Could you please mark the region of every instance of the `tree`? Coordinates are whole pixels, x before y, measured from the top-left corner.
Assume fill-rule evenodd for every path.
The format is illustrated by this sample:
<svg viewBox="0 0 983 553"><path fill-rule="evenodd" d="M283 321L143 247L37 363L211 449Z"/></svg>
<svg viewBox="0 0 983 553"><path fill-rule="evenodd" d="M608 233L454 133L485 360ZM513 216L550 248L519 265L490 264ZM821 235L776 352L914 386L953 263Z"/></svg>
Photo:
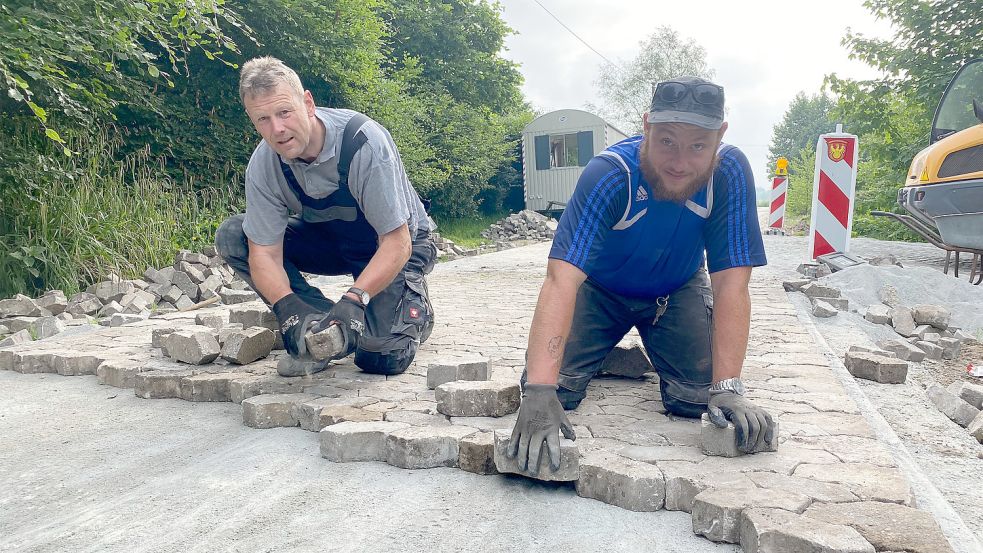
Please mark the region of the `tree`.
<svg viewBox="0 0 983 553"><path fill-rule="evenodd" d="M42 4L27 0L13 0L0 5L0 33L4 46L0 51L0 79L6 86L5 94L0 95L0 112L15 113L18 106L28 109L49 139L66 144L49 118L54 112L64 116L77 125L91 125L122 103L140 104L159 111L154 90L160 86L173 86L173 77L185 71L184 61L190 51L200 51L210 59L222 59L227 53L236 51L236 44L226 36L222 26L242 27L235 13L222 7L220 0L157 0L149 4L138 0L52 0Z"/></svg>
<svg viewBox="0 0 983 553"><path fill-rule="evenodd" d="M774 126L769 151L768 161L770 167L774 167L774 162L778 157L783 156L791 160L797 157L801 149L814 149L820 134L835 131L835 126L830 117L835 101L824 93L807 96L804 92L800 92L793 99L783 117L782 121Z"/></svg>
<svg viewBox="0 0 983 553"><path fill-rule="evenodd" d="M600 75L594 83L602 100L600 107L588 103L588 108L628 134L640 133L643 114L647 112L652 98L653 87L656 82L684 75L692 75L710 79L715 73L706 62L706 50L693 40L682 37L669 26L661 26L646 39L639 42L640 52L634 59L614 65L608 64L600 66Z"/></svg>
<svg viewBox="0 0 983 553"><path fill-rule="evenodd" d="M906 172L913 156L928 144L932 115L946 85L957 69L965 62L983 56L983 0L868 0L863 4L878 17L889 19L896 33L890 40L871 39L849 31L842 42L851 52L850 56L863 61L882 72L879 78L864 80L841 79L834 74L826 76L826 85L839 97L834 116L850 122L848 130L860 136L860 158L855 224L855 232L879 237L912 236L899 231L899 225L868 215L871 210L899 209L894 200L897 189L905 182Z"/></svg>

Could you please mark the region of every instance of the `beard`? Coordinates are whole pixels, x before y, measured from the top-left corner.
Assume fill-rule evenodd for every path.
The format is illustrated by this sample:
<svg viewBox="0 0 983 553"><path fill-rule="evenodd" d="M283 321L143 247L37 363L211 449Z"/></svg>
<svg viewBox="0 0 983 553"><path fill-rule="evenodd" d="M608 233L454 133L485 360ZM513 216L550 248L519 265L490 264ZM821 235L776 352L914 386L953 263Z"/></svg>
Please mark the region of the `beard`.
<svg viewBox="0 0 983 553"><path fill-rule="evenodd" d="M691 197L708 183L718 164L719 158L715 155L708 168L679 190L669 190L659 176L656 168L647 155L647 143L648 139L646 136L641 144L639 154L640 166L643 177L649 184L652 190L652 194L655 199L664 201L683 202Z"/></svg>

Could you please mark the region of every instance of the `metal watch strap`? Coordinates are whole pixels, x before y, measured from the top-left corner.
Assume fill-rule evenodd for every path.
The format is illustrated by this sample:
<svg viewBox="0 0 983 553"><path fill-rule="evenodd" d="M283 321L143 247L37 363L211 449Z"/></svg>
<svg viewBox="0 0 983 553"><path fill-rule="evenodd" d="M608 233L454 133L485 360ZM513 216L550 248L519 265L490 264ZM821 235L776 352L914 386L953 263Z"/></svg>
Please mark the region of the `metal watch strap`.
<svg viewBox="0 0 983 553"><path fill-rule="evenodd" d="M711 392L718 391L730 391L743 396L746 391L742 381L739 377L733 377L731 378L725 379L712 384L709 389Z"/></svg>

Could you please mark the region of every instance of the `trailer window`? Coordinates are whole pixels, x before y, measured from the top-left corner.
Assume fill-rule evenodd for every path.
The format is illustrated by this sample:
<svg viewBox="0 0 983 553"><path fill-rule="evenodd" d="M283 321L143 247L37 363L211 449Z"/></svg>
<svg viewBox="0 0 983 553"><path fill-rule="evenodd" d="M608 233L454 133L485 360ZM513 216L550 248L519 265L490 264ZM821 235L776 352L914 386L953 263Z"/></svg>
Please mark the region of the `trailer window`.
<svg viewBox="0 0 983 553"><path fill-rule="evenodd" d="M571 167L579 165L578 142L576 133L564 134L550 135L550 167Z"/></svg>

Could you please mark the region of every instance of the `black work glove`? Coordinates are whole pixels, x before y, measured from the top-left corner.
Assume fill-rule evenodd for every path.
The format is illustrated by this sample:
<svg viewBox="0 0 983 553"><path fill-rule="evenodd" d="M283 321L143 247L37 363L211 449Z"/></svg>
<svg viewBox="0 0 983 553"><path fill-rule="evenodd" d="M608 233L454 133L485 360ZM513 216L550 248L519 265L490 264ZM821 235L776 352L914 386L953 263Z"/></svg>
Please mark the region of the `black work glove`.
<svg viewBox="0 0 983 553"><path fill-rule="evenodd" d="M358 339L365 330L365 306L344 294L326 316L312 327L312 332L320 332L332 324L338 324L344 334L346 352L351 353L357 345Z"/></svg>
<svg viewBox="0 0 983 553"><path fill-rule="evenodd" d="M568 439L575 440L575 433L556 395L557 385L525 383L524 389L516 423L511 437L507 454L510 459L518 456L519 469L527 470L533 475L538 474L542 444L546 442L552 468L555 472L560 466L560 454L559 431Z"/></svg>
<svg viewBox="0 0 983 553"><path fill-rule="evenodd" d="M773 440L775 429L774 421L769 413L746 398L732 391L726 390L715 390L710 392L710 397L708 405L708 414L712 423L721 428L726 428L729 421L735 425L736 443L741 452L749 453Z"/></svg>
<svg viewBox="0 0 983 553"><path fill-rule="evenodd" d="M296 293L291 293L277 301L272 308L278 322L278 326L281 333L286 351L294 358L302 357L307 355L306 343L304 337L306 330L318 321L324 318L326 314L307 304Z"/></svg>

